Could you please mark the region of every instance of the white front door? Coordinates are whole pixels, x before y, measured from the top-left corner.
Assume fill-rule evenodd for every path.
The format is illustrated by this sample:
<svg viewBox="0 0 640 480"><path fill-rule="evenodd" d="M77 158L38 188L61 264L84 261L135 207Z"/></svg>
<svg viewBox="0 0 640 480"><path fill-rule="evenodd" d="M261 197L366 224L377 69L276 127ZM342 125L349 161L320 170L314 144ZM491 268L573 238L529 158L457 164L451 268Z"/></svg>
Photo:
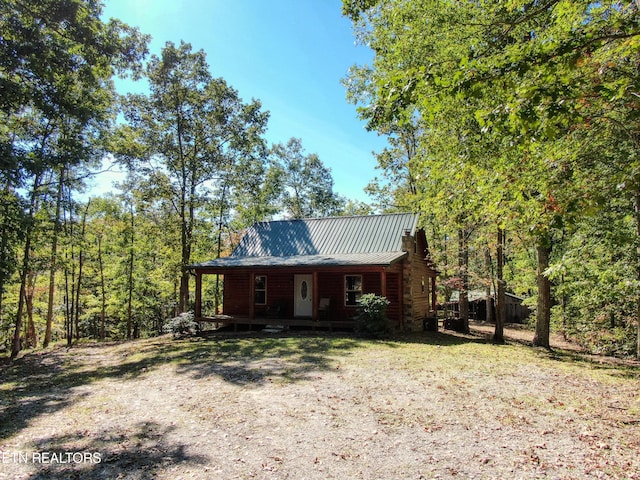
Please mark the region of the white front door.
<svg viewBox="0 0 640 480"><path fill-rule="evenodd" d="M313 279L312 275L294 275L294 315L297 317L311 317L313 312L313 300L312 296L313 288Z"/></svg>

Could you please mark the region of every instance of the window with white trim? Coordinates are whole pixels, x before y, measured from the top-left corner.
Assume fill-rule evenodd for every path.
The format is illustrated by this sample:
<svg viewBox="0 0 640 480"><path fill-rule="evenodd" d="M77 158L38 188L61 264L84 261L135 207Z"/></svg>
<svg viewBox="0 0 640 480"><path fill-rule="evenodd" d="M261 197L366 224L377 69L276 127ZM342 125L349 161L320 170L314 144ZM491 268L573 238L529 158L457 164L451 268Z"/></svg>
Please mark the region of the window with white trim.
<svg viewBox="0 0 640 480"><path fill-rule="evenodd" d="M345 306L358 306L360 298L362 295L362 275L345 275Z"/></svg>
<svg viewBox="0 0 640 480"><path fill-rule="evenodd" d="M254 297L254 301L256 305L266 305L267 295L267 275L255 275Z"/></svg>

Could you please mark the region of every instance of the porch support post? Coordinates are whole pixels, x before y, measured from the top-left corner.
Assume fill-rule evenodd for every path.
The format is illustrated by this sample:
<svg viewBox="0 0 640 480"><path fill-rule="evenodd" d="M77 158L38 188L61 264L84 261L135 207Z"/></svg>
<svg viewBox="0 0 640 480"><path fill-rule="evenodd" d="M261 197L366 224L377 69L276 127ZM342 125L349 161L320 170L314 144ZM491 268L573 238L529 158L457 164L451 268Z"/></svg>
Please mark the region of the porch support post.
<svg viewBox="0 0 640 480"><path fill-rule="evenodd" d="M195 297L195 320L198 321L202 318L202 272L196 270L195 275L196 286Z"/></svg>
<svg viewBox="0 0 640 480"><path fill-rule="evenodd" d="M397 286L399 294L399 298L400 320L399 318L400 324L400 328L402 332L405 326L404 315L405 310L404 301L404 276L403 271L404 273L404 266L403 269L399 275L397 275L398 279L398 284Z"/></svg>
<svg viewBox="0 0 640 480"><path fill-rule="evenodd" d="M317 322L318 318L319 305L319 301L318 294L319 296L318 276L318 272L313 270L312 277L312 320Z"/></svg>
<svg viewBox="0 0 640 480"><path fill-rule="evenodd" d="M380 273L381 291L381 295L385 297L387 297L387 281L386 270L383 268Z"/></svg>
<svg viewBox="0 0 640 480"><path fill-rule="evenodd" d="M249 305L249 320L252 321L255 317L255 273L250 271L249 278L249 297L248 301Z"/></svg>

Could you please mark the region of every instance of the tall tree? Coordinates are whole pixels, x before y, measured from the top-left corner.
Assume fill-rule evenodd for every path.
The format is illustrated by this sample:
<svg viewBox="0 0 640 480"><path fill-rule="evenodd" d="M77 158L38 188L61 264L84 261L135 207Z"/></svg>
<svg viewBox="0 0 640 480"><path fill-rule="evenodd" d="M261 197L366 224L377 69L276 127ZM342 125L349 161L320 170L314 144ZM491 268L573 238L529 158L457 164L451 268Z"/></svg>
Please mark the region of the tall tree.
<svg viewBox="0 0 640 480"><path fill-rule="evenodd" d="M264 148L263 135L269 114L262 112L260 102L243 103L237 92L222 79L212 77L203 51L193 52L190 44L182 42L178 46L168 41L159 56L152 56L146 68L146 75L150 84L150 93L146 95L128 95L125 101L125 116L129 124L123 131L125 139L118 147L118 152L123 161L133 162L136 168L144 171L156 187L151 193L169 199L178 215L181 241L179 310L186 311L189 305L189 273L186 268L191 262L198 211L203 207L212 188L244 156L262 162L261 153Z"/></svg>
<svg viewBox="0 0 640 480"><path fill-rule="evenodd" d="M272 156L274 160L274 167L280 174L282 211L290 218L305 218L315 216L335 215L339 209L339 200L333 191L333 180L329 170L321 161L317 154L305 154L301 139L292 138L285 144L277 144L272 147Z"/></svg>
<svg viewBox="0 0 640 480"><path fill-rule="evenodd" d="M55 195L55 211L53 221L52 241L51 242L49 284L48 291L47 312L45 332L43 343L44 348L48 347L52 337L52 333L54 309L55 289L56 274L58 261L58 242L61 229L61 216L63 192L65 181L65 170L64 166L59 173L58 185Z"/></svg>
<svg viewBox="0 0 640 480"><path fill-rule="evenodd" d="M145 50L146 39L117 21L101 22L101 4L92 1L74 0L58 1L54 0L30 1L7 0L0 5L0 83L3 93L0 103L0 114L3 126L0 136L0 150L4 153L1 167L10 191L31 184L28 228L25 232L25 244L21 264L21 299L25 291L24 283L30 268L30 251L35 209L45 173L62 165L75 165L94 157L97 136L108 124L112 116L112 74L132 65ZM22 324L22 300L20 300L17 315L11 355L14 359L20 351L20 335Z"/></svg>
<svg viewBox="0 0 640 480"><path fill-rule="evenodd" d="M507 140L517 154L496 155L490 170L500 173L518 228L531 232L531 241L538 251L538 310L536 344L548 347L551 297L547 274L554 238L566 222L571 221L577 206L571 183L577 172L586 177L590 163L572 163L570 171L566 169L567 159L577 158L565 150L561 158L556 143L573 130L584 128L584 120L595 113L594 104L598 105L601 118L621 124L619 110L627 111L627 121L637 115L635 87L638 72L629 66L637 64L639 23L636 4L611 1L598 3L551 0L547 2L443 2L388 0L345 0L343 11L354 20L358 34L375 52L373 66L353 70L351 77L364 79L370 101L360 109L372 129L407 117L407 112L417 108L426 122L442 121L441 113L452 103L461 99L474 100L462 106L484 132L495 132Z"/></svg>
<svg viewBox="0 0 640 480"><path fill-rule="evenodd" d="M382 179L376 178L367 185L366 189L367 193L377 199L377 207L385 211L401 211L414 210L419 207L417 203L418 192L420 187L416 174L416 162L420 157L421 141L425 134L420 118L413 117L403 124L393 124L382 131L388 138L389 145L376 155L378 164L376 168L382 172ZM356 103L359 101L352 92L348 92L348 96Z"/></svg>

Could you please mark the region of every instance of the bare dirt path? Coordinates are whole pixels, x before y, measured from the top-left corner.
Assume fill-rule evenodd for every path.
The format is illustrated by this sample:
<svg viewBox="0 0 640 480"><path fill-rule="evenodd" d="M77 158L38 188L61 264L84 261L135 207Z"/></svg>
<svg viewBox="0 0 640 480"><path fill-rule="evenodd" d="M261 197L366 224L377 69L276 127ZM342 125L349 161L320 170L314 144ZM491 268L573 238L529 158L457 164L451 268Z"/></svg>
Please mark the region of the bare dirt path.
<svg viewBox="0 0 640 480"><path fill-rule="evenodd" d="M522 324L507 324L504 329L504 337L508 340L529 344L533 342L534 332ZM565 340L560 334L550 333L550 347L558 349L578 352L582 351L579 345ZM495 325L483 322L470 322L471 333L482 334L487 338L491 338L495 329Z"/></svg>
<svg viewBox="0 0 640 480"><path fill-rule="evenodd" d="M634 364L594 363L574 350L558 349L551 353L515 342L497 346L485 341L482 326L474 327L472 335L434 333L376 342L338 335L243 335L174 340L166 337L117 344L85 346L26 355L15 365L0 365L3 382L0 393L0 478L88 479L289 479L552 478L563 479L640 478L640 368Z"/></svg>

